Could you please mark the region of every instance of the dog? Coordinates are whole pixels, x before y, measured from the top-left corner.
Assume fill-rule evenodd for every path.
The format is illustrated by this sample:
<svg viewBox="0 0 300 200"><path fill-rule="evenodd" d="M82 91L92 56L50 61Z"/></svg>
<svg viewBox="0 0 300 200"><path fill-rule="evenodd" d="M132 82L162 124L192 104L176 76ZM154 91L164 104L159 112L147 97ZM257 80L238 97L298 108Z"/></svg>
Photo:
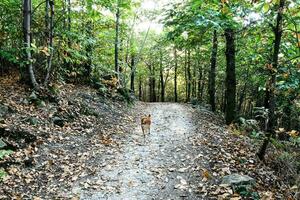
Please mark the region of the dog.
<svg viewBox="0 0 300 200"><path fill-rule="evenodd" d="M145 135L148 134L150 134L151 116L150 114L147 116L145 116L141 118L141 126L144 138L145 140Z"/></svg>

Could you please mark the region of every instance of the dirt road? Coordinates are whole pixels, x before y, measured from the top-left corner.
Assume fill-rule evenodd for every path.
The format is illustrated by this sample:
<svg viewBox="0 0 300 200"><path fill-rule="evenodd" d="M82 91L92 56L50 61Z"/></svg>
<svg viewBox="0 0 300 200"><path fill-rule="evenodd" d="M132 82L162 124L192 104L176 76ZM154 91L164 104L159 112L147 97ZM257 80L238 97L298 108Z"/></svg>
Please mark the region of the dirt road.
<svg viewBox="0 0 300 200"><path fill-rule="evenodd" d="M200 197L195 192L201 179L199 170L204 163L201 156L201 150L192 144L195 137L200 137L199 133L195 133L195 128L193 120L193 108L184 104L164 103L154 103L147 105L143 113L152 115L152 119L151 134L146 136L145 142L139 124L139 119L136 120L136 128L123 143L119 152L107 157L105 166L97 172L95 179L100 179L100 182L104 185L100 191L88 192L82 192L81 199L125 199L132 200L136 199L140 200L145 199L199 199Z"/></svg>

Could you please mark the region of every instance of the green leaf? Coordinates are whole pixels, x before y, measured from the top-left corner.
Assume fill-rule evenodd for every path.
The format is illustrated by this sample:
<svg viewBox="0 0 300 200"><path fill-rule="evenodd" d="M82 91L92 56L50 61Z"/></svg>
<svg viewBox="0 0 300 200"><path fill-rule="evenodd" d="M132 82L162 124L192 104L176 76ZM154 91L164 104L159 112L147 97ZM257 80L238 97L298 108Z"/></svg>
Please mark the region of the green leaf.
<svg viewBox="0 0 300 200"><path fill-rule="evenodd" d="M10 150L0 150L0 159L3 159L5 156L10 154L14 152Z"/></svg>
<svg viewBox="0 0 300 200"><path fill-rule="evenodd" d="M0 167L0 182L7 174L2 167L1 169Z"/></svg>
<svg viewBox="0 0 300 200"><path fill-rule="evenodd" d="M263 10L265 13L269 11L270 7L268 3L265 3L263 7Z"/></svg>

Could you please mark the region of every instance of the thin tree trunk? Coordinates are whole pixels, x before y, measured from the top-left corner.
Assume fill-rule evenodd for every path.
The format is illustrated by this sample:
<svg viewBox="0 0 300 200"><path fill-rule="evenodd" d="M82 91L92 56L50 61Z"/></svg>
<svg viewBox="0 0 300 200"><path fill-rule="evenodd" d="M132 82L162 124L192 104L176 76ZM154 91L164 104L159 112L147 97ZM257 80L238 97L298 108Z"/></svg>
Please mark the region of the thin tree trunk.
<svg viewBox="0 0 300 200"><path fill-rule="evenodd" d="M239 96L239 100L238 111L240 112L242 108L242 105L244 101L246 95L247 85L247 81L245 81L244 85L241 91Z"/></svg>
<svg viewBox="0 0 300 200"><path fill-rule="evenodd" d="M187 53L185 49L184 56L184 68L185 72L184 70L185 74L184 72L185 82L185 101L188 102L188 85L187 70Z"/></svg>
<svg viewBox="0 0 300 200"><path fill-rule="evenodd" d="M225 92L226 93L224 86L224 84L222 84L221 93L222 93L221 96L221 102L220 109L224 114L225 112L226 96Z"/></svg>
<svg viewBox="0 0 300 200"><path fill-rule="evenodd" d="M86 47L86 54L87 60L85 63L84 69L85 69L84 73L84 77L87 82L89 82L92 71L93 59L92 61L93 55L93 45L91 41L91 39L93 39L94 38L93 31L94 28L93 21L89 19L86 23L86 34L88 38L87 44ZM93 6L92 1L87 1L86 3L88 12L92 12L93 8L91 7Z"/></svg>
<svg viewBox="0 0 300 200"><path fill-rule="evenodd" d="M280 0L279 5L279 7L277 13L276 26L274 27L273 32L275 37L274 41L272 63L271 63L269 68L270 72L270 78L267 85L266 102L266 106L269 110L268 117L267 130L268 134L266 139L264 141L257 155L261 159L259 160L264 160L264 158L271 136L274 136L275 134L276 118L275 113L276 101L275 97L276 77L278 65L278 57L279 53L282 34L283 30L282 29L283 13L285 2L285 0Z"/></svg>
<svg viewBox="0 0 300 200"><path fill-rule="evenodd" d="M190 102L191 98L191 86L192 82L191 69L191 62L190 53L190 49L188 49L187 62L187 75L188 81L187 79L188 83L187 92L188 93L187 98L187 102Z"/></svg>
<svg viewBox="0 0 300 200"><path fill-rule="evenodd" d="M234 119L236 114L236 84L235 63L235 34L233 29L229 28L228 27L225 31L226 47L226 83L226 100L225 119L227 124L231 124Z"/></svg>
<svg viewBox="0 0 300 200"><path fill-rule="evenodd" d="M206 72L203 68L202 81L200 92L200 94L201 102L203 99L203 97L205 85L205 78L204 77L206 76Z"/></svg>
<svg viewBox="0 0 300 200"><path fill-rule="evenodd" d="M86 47L87 63L86 61L85 68L85 77L87 81L88 81L91 75L92 71L93 59L92 61L93 53L93 46L91 42L89 40L88 43ZM87 35L91 40L94 36L93 35L93 26L92 21L88 21L86 26L87 28Z"/></svg>
<svg viewBox="0 0 300 200"><path fill-rule="evenodd" d="M152 92L153 96L152 97L152 101L150 102L156 102L156 86L155 88L156 84L155 73L155 69L154 64L152 70L153 70L152 81L152 87L153 85L152 89L153 91Z"/></svg>
<svg viewBox="0 0 300 200"><path fill-rule="evenodd" d="M47 3L49 3L50 9L50 17L47 22L47 26L49 34L48 35L48 42L49 40L48 48L48 52L50 52L50 54L51 55L47 56L47 73L45 79L44 85L48 85L47 84L49 80L50 75L52 66L53 52L54 52L53 45L54 27L54 1L52 0L48 0ZM46 7L46 11L48 12L47 5ZM48 15L49 16L47 13L46 16Z"/></svg>
<svg viewBox="0 0 300 200"><path fill-rule="evenodd" d="M175 47L174 50L174 69L175 67L174 72L174 94L175 102L178 102L177 85L177 70L178 66L177 59L177 51Z"/></svg>
<svg viewBox="0 0 300 200"><path fill-rule="evenodd" d="M150 64L148 65L150 73L149 82L149 101L151 102L155 102L156 100L155 84L156 83L155 78L155 69L154 64Z"/></svg>
<svg viewBox="0 0 300 200"><path fill-rule="evenodd" d="M131 58L131 63L130 68L131 66L130 81L130 88L133 93L135 93L135 86L134 88L135 84L134 86L135 74L135 57L132 53Z"/></svg>
<svg viewBox="0 0 300 200"><path fill-rule="evenodd" d="M165 100L165 89L164 84L163 69L163 58L162 51L160 51L160 80L161 96L161 102L164 102Z"/></svg>
<svg viewBox="0 0 300 200"><path fill-rule="evenodd" d="M192 97L195 98L196 98L197 85L196 82L196 67L199 67L197 66L196 65L194 62L193 67L193 71L192 84L193 82L192 87Z"/></svg>
<svg viewBox="0 0 300 200"><path fill-rule="evenodd" d="M29 76L31 85L34 87L32 88L37 88L38 86L35 76L32 63L32 57L30 47L31 49L31 13L32 5L31 0L24 0L23 5L23 26L24 42L24 46L26 58L27 64L26 62L26 67L28 71Z"/></svg>
<svg viewBox="0 0 300 200"><path fill-rule="evenodd" d="M213 112L217 111L216 110L215 94L216 92L215 83L216 75L216 71L217 53L218 44L217 37L217 32L215 29L213 33L213 38L212 43L213 43L212 47L211 60L211 67L209 77L209 103L211 106Z"/></svg>
<svg viewBox="0 0 300 200"><path fill-rule="evenodd" d="M199 70L198 85L198 99L201 103L202 100L201 91L203 79L203 71L202 66L200 67L199 65Z"/></svg>
<svg viewBox="0 0 300 200"><path fill-rule="evenodd" d="M119 4L119 0L118 1L116 15L116 19L115 36L115 71L117 75L117 76L119 80L119 25L120 13Z"/></svg>
<svg viewBox="0 0 300 200"><path fill-rule="evenodd" d="M141 102L142 98L142 81L140 77L139 79L139 99Z"/></svg>
<svg viewBox="0 0 300 200"><path fill-rule="evenodd" d="M67 18L65 20L67 32L67 39L68 49L71 49L72 45L70 34L71 30L71 0L65 0L66 6ZM65 59L64 58L64 63L67 69L70 71L72 70L71 67L71 63Z"/></svg>

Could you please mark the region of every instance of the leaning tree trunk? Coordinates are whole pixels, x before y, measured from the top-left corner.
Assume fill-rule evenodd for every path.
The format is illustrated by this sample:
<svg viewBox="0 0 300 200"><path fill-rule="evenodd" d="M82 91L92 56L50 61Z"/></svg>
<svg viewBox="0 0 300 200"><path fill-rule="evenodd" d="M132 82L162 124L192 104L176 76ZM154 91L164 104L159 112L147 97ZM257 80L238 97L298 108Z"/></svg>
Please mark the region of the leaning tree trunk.
<svg viewBox="0 0 300 200"><path fill-rule="evenodd" d="M215 29L213 33L213 38L212 42L213 44L211 56L211 67L209 77L209 103L211 106L213 112L215 112L216 108L215 97L216 90L215 85L216 74L216 70L217 52L218 44L217 37L217 33Z"/></svg>
<svg viewBox="0 0 300 200"><path fill-rule="evenodd" d="M32 63L32 57L30 47L31 49L31 11L32 5L31 0L24 0L23 3L23 27L24 43L24 47L26 58L26 68L28 71L28 73L31 85L34 87L32 88L37 88L38 86L35 76Z"/></svg>
<svg viewBox="0 0 300 200"><path fill-rule="evenodd" d="M277 13L276 25L273 29L274 36L275 36L273 49L274 49L272 58L272 62L269 66L270 79L269 80L267 86L266 96L267 98L265 102L267 106L265 107L269 109L268 115L267 132L268 133L258 153L257 154L260 159L263 160L271 137L275 135L275 128L276 124L275 109L276 103L275 94L277 67L278 69L278 57L279 53L282 34L283 12L284 8L285 0L280 0L279 5L279 7Z"/></svg>
<svg viewBox="0 0 300 200"><path fill-rule="evenodd" d="M174 94L175 102L178 102L178 98L177 87L177 70L178 66L177 57L177 52L175 47L174 50Z"/></svg>
<svg viewBox="0 0 300 200"><path fill-rule="evenodd" d="M236 114L236 84L235 63L235 37L234 30L231 28L227 28L226 30L225 28L226 49L226 81L225 86L226 84L226 102L225 119L227 124L231 124L234 119Z"/></svg>

